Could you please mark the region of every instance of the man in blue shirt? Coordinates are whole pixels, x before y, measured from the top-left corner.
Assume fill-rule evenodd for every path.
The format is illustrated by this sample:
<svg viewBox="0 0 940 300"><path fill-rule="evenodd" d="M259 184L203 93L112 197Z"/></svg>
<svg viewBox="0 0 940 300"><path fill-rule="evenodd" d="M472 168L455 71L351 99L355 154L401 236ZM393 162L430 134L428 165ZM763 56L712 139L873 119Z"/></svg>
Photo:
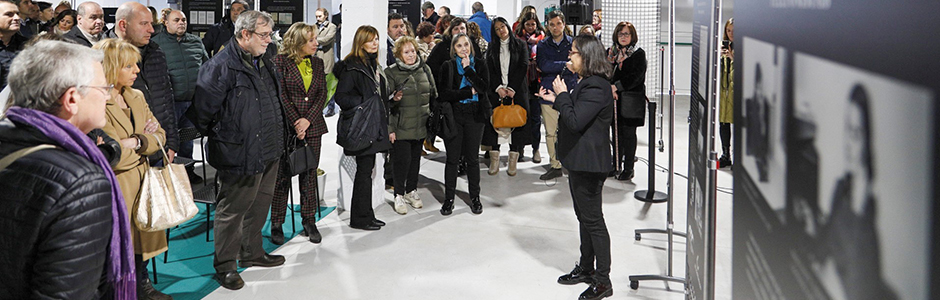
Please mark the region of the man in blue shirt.
<svg viewBox="0 0 940 300"><path fill-rule="evenodd" d="M568 56L571 48L573 38L566 33L567 27L564 14L557 10L549 13L548 18L548 27L551 37L541 40L537 46L536 60L540 73L540 85L547 90L553 90L552 83L559 74L565 81L570 91L576 86L577 75L566 69L566 64L569 60ZM544 100L540 100L541 113L546 134L546 142L550 158L551 168L545 173L540 176L540 180L548 180L562 176L561 164L556 156L555 147L558 122L558 112L552 108L552 103Z"/></svg>
<svg viewBox="0 0 940 300"><path fill-rule="evenodd" d="M482 33L483 38L489 43L491 40L491 28L492 24L484 11L483 5L479 1L472 4L472 9L473 15L466 21L475 23L479 26Z"/></svg>

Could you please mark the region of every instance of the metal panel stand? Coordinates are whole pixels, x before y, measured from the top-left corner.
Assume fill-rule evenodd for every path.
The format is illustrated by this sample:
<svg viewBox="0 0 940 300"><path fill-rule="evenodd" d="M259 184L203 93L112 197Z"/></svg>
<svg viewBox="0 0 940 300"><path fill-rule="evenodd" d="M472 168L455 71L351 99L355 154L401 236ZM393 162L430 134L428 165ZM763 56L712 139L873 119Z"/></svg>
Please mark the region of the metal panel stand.
<svg viewBox="0 0 940 300"><path fill-rule="evenodd" d="M659 229L640 229L635 231L635 239L639 242L642 233L665 233L667 237L667 264L666 275L654 274L656 275L633 275L629 276L630 284L631 289L638 289L640 281L648 280L674 282L685 284L687 279L681 277L673 276L673 242L675 234L685 238L687 236L683 233L674 231L673 210L674 189L675 135L675 0L670 0L670 29L669 33L670 49L670 87L669 118L670 122L669 135L669 165L668 169L669 173L667 180L667 225L665 230ZM651 161L650 166L651 174L655 166L652 154L650 158ZM655 192L652 186L648 191L653 191L651 196L649 192L643 196L648 197L650 196L655 197ZM639 192L634 196L639 198ZM649 179L653 181L653 175ZM651 201L646 204L650 205Z"/></svg>

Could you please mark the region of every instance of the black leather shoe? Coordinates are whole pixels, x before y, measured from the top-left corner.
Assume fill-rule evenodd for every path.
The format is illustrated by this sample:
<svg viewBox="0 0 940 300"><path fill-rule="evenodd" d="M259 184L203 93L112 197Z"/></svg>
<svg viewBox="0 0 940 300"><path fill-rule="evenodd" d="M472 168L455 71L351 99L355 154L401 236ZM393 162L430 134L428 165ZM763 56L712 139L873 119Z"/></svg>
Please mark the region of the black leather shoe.
<svg viewBox="0 0 940 300"><path fill-rule="evenodd" d="M579 296L579 300L597 300L612 296L613 294L612 286L609 284L593 283Z"/></svg>
<svg viewBox="0 0 940 300"><path fill-rule="evenodd" d="M227 289L232 290L238 290L244 287L244 282L240 276L238 272L231 271L229 272L216 273L214 276L214 279L219 282L221 286Z"/></svg>
<svg viewBox="0 0 940 300"><path fill-rule="evenodd" d="M588 283L592 282L593 278L594 270L585 270L580 267L580 265L576 265L570 273L563 275L558 278L558 283L566 285L571 285L581 283Z"/></svg>
<svg viewBox="0 0 940 300"><path fill-rule="evenodd" d="M449 200L445 200L440 211L442 215L446 216L452 214L454 205L454 200L452 199L447 199Z"/></svg>
<svg viewBox="0 0 940 300"><path fill-rule="evenodd" d="M303 227L305 232L306 232L310 242L318 244L322 241L322 237L315 224L315 220L303 220Z"/></svg>
<svg viewBox="0 0 940 300"><path fill-rule="evenodd" d="M481 214L483 211L483 207L481 202L480 201L479 197L475 197L471 199L471 205L470 205L472 213L477 214Z"/></svg>
<svg viewBox="0 0 940 300"><path fill-rule="evenodd" d="M546 173L542 174L539 178L541 180L550 180L559 177L563 175L563 173L562 169L560 169L550 168Z"/></svg>
<svg viewBox="0 0 940 300"><path fill-rule="evenodd" d="M376 219L373 219L372 224L381 227L386 225L386 223L384 221Z"/></svg>
<svg viewBox="0 0 940 300"><path fill-rule="evenodd" d="M633 179L635 174L633 169L629 171L625 170L624 170L615 176L615 179L622 181L629 180Z"/></svg>
<svg viewBox="0 0 940 300"><path fill-rule="evenodd" d="M382 228L381 227L372 223L363 225L352 224L351 222L350 226L351 228L370 231L380 230Z"/></svg>
<svg viewBox="0 0 940 300"><path fill-rule="evenodd" d="M137 282L137 293L138 299L142 299L165 300L172 300L172 297L161 292L155 289L152 284L149 278L145 279L145 280Z"/></svg>
<svg viewBox="0 0 940 300"><path fill-rule="evenodd" d="M271 233L271 239L270 237L271 242L277 245L281 245L285 243L285 239L282 228L282 224L272 224L270 231Z"/></svg>
<svg viewBox="0 0 940 300"><path fill-rule="evenodd" d="M724 168L729 167L733 164L732 163L731 159L727 156L722 156L719 160L719 168Z"/></svg>
<svg viewBox="0 0 940 300"><path fill-rule="evenodd" d="M265 253L259 258L252 260L243 260L239 261L239 267L246 268L255 266L262 267L273 267L282 265L286 262L284 256L278 255L274 255Z"/></svg>

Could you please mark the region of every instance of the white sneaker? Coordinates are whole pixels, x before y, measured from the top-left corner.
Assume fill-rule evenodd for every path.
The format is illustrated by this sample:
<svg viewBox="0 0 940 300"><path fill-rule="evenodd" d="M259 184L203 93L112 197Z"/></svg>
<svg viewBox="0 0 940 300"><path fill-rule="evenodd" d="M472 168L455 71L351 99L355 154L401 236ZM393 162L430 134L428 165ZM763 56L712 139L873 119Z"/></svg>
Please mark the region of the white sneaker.
<svg viewBox="0 0 940 300"><path fill-rule="evenodd" d="M418 209L419 209L423 207L423 203L418 194L416 190L414 190L404 195L404 200L410 204L413 208Z"/></svg>
<svg viewBox="0 0 940 300"><path fill-rule="evenodd" d="M399 214L404 215L407 213L407 206L406 206L402 195L396 195L394 201L394 208L395 212Z"/></svg>

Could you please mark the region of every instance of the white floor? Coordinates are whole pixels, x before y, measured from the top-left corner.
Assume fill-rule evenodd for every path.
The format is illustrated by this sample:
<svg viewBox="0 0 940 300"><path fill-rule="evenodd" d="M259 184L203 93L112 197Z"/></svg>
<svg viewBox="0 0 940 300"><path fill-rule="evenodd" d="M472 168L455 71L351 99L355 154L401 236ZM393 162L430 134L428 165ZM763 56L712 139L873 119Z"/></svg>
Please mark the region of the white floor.
<svg viewBox="0 0 940 300"><path fill-rule="evenodd" d="M483 169L481 182L484 214L473 215L465 202L458 200L453 216L442 216L439 212L443 195L443 153L429 155L423 160L418 188L426 207L403 216L395 213L389 205L376 207L376 217L389 223L382 230L369 232L348 227L348 214L331 214L317 224L324 238L321 244L311 244L303 236L291 240L274 253L287 256L287 264L274 268L251 268L242 273L246 286L237 292L220 288L209 295L209 299L575 299L588 285L565 286L555 283L558 276L570 271L579 257L578 223L574 214L566 178L542 182L538 179L549 159L543 138L542 150L543 164L531 163L531 150L526 149L526 162L519 164L519 175L510 178L503 167L497 176L488 176ZM643 203L633 199L633 191L646 189L648 166L641 161L636 164L636 177L631 183L608 179L604 188L605 217L612 241L613 261L611 275L615 291L612 299L684 299L684 288L681 284L646 281L636 290L630 290L628 276L640 274L665 274L667 256L665 235L644 235L640 242L634 241L634 229L666 227L666 204L655 204L643 215ZM730 299L731 290L731 194L718 192L718 244L716 268L716 299ZM688 97L677 100L676 153L676 173L688 174ZM332 133L324 137L322 168L328 172L338 172L338 146L334 143L336 117L326 119ZM686 179L676 176L675 181L675 229L686 231ZM675 276L685 277L685 239L676 238L673 271ZM648 127L638 129L639 143L637 155L643 159L648 158ZM327 176L326 201L335 206L338 178ZM730 190L732 179L730 171L721 170L717 186ZM468 201L465 177L458 180L458 198ZM666 172L657 172L657 190L666 191ZM668 152L657 152L657 165L668 166ZM504 149L502 160L505 167L506 154Z"/></svg>

